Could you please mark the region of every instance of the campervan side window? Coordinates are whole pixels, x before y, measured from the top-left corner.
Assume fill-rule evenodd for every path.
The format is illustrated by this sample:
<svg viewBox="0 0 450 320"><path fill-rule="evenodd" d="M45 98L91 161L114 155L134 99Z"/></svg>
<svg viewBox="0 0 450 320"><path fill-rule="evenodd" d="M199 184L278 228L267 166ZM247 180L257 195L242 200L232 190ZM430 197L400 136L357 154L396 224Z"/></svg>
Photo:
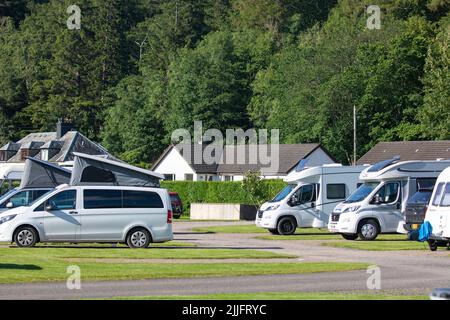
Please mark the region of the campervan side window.
<svg viewBox="0 0 450 320"><path fill-rule="evenodd" d="M138 191L125 190L123 193L123 204L124 208L165 208L161 198L158 194L154 192Z"/></svg>
<svg viewBox="0 0 450 320"><path fill-rule="evenodd" d="M122 208L122 194L121 190L102 190L94 189L90 190L88 189L83 191L84 205L84 209L99 209L118 208Z"/></svg>
<svg viewBox="0 0 450 320"><path fill-rule="evenodd" d="M442 197L442 193L444 185L444 183L439 183L436 187L436 189L434 197L432 203L433 206L438 206L440 201Z"/></svg>
<svg viewBox="0 0 450 320"><path fill-rule="evenodd" d="M447 183L445 187L444 194L441 201L441 206L448 207L450 206L450 183Z"/></svg>
<svg viewBox="0 0 450 320"><path fill-rule="evenodd" d="M344 184L327 184L327 199L345 199L346 197L346 185Z"/></svg>

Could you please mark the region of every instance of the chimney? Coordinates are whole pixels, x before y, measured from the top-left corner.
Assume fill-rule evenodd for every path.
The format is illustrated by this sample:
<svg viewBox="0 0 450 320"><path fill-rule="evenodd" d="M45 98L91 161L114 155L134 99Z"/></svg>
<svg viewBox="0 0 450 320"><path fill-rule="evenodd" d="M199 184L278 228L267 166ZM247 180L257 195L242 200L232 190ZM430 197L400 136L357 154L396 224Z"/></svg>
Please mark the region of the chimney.
<svg viewBox="0 0 450 320"><path fill-rule="evenodd" d="M59 139L74 128L71 122L61 118L59 118L57 124L57 130L56 128L57 137L55 138Z"/></svg>

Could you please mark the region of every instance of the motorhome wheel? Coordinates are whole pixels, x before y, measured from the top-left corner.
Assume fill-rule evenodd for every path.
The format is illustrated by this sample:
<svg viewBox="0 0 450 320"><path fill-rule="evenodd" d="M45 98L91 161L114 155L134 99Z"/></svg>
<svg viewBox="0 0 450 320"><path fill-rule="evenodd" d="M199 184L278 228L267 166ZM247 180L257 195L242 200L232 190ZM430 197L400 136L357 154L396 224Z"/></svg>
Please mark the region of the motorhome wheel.
<svg viewBox="0 0 450 320"><path fill-rule="evenodd" d="M373 240L378 236L379 232L379 228L377 223L375 220L369 219L371 220L366 220L361 223L358 229L358 233L359 237L363 240L369 240L367 241Z"/></svg>
<svg viewBox="0 0 450 320"><path fill-rule="evenodd" d="M341 234L344 239L349 240L356 240L358 238L358 234Z"/></svg>
<svg viewBox="0 0 450 320"><path fill-rule="evenodd" d="M295 220L291 217L284 217L283 219L282 217L278 223L277 229L280 235L293 235L296 229L296 224Z"/></svg>

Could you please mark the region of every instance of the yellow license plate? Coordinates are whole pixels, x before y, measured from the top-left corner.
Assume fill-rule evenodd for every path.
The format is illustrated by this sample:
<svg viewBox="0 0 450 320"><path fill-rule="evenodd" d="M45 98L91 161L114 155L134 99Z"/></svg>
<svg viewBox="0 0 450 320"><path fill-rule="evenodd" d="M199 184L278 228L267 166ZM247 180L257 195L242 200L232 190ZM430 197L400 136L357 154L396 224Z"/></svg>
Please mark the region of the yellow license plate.
<svg viewBox="0 0 450 320"><path fill-rule="evenodd" d="M419 228L419 224L413 224L412 227L413 231L414 230Z"/></svg>

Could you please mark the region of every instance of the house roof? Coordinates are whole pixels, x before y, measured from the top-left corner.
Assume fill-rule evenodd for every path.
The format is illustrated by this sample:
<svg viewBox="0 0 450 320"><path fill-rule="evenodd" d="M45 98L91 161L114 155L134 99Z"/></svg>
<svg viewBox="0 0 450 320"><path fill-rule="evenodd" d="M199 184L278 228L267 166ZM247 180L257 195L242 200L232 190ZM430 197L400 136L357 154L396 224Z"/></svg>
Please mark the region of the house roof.
<svg viewBox="0 0 450 320"><path fill-rule="evenodd" d="M376 145L357 161L357 164L373 164L384 160L391 159L396 156L400 156L401 161L418 160L435 160L439 158L446 159L450 159L450 140L442 140L440 141L410 141L388 142L381 142Z"/></svg>
<svg viewBox="0 0 450 320"><path fill-rule="evenodd" d="M217 172L223 174L233 174L244 173L250 171L259 171L265 168L269 168L270 164L265 163L264 159L259 159L259 157L250 158L249 155L262 153L261 154L266 157L271 157L271 145L233 146L229 145L225 147L223 160L221 162L218 167ZM321 148L320 144L314 143L308 144L282 144L278 145L279 149L279 164L277 173L282 175L286 174L294 168L298 164L300 160L304 159L317 149ZM227 159L227 155L231 155L234 155L234 159ZM240 147L244 147L243 151L239 151ZM239 153L240 161L238 161L237 156Z"/></svg>
<svg viewBox="0 0 450 320"><path fill-rule="evenodd" d="M20 140L16 143L9 143L2 148L2 150L15 150L31 148L32 149L46 149L50 148L59 149L59 151L48 161L53 162L64 162L73 160L73 152L80 152L93 155L104 155L110 158L113 158L105 148L89 139L79 132L77 131L69 131L59 139L57 139L57 132L31 133ZM15 162L23 162L20 152L18 152L6 162L12 163ZM35 157L37 160L41 159L41 154L39 152ZM17 149L12 149L13 146Z"/></svg>
<svg viewBox="0 0 450 320"><path fill-rule="evenodd" d="M194 144L190 145L182 144L176 146L172 145L166 149L152 167L154 171L166 157L173 148L177 148L177 150L190 150L190 154L181 154L197 174L208 173L215 174L219 173L238 174L243 174L248 171L260 171L261 169L270 167L270 164L264 164L263 159L249 157L249 155L258 154L261 147L263 147L261 153L265 156L271 156L271 150L270 145L247 145L243 146L227 145L222 148L218 148L220 154L212 156L220 160L212 164L206 163L202 157L195 162L195 152L201 156L208 145ZM304 159L317 149L321 148L320 144L314 143L309 144L283 144L279 145L279 163L278 174L286 174L296 166L300 160ZM237 156L239 148L243 148L244 152L239 154L239 162ZM234 159L227 159L227 154L234 155ZM333 159L335 159L326 152L326 150L322 149ZM209 145L211 148L215 145Z"/></svg>

